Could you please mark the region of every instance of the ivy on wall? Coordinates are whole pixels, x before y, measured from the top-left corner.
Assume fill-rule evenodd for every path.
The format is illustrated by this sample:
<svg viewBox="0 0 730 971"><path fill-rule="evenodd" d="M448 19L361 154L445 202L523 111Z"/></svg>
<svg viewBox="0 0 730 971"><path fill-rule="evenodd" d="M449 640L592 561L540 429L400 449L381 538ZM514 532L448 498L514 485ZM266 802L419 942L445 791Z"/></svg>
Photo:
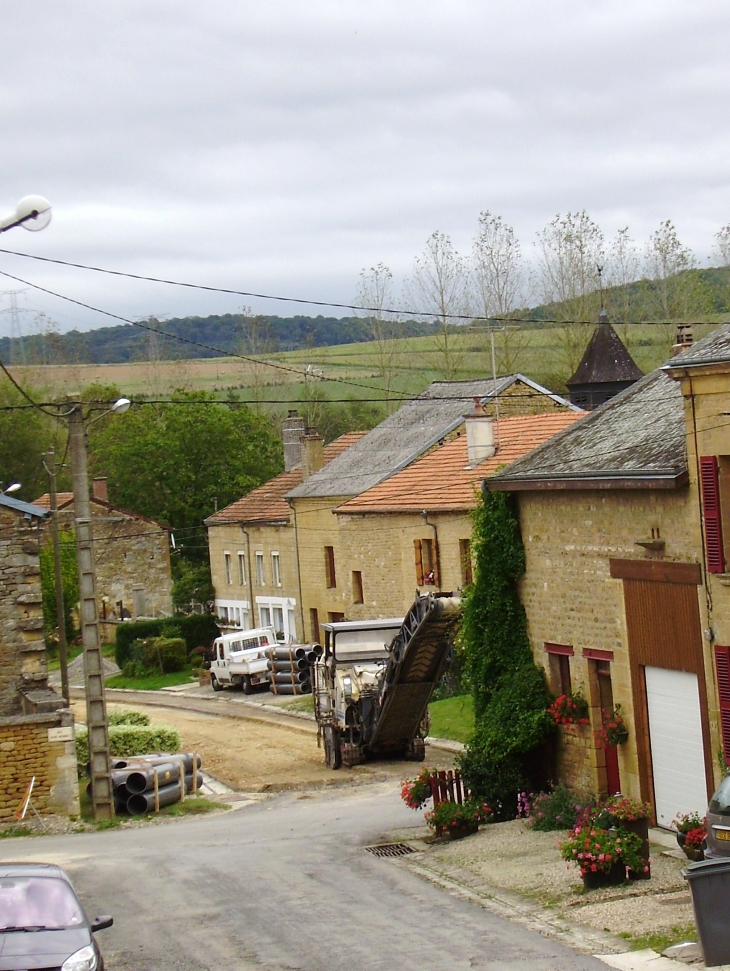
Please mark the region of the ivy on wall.
<svg viewBox="0 0 730 971"><path fill-rule="evenodd" d="M517 792L530 785L544 766L544 759L538 754L555 727L547 712L551 699L542 670L535 665L527 636L526 615L519 596L518 582L525 569L525 558L514 497L505 492L486 492L481 496L473 516L474 584L465 595L460 641L474 698L475 732L460 762L466 783L479 798L488 802L498 820L513 818L516 811Z"/></svg>
<svg viewBox="0 0 730 971"><path fill-rule="evenodd" d="M72 611L79 601L76 544L75 535L72 530L63 530L60 534L60 553L66 640L70 643L76 635ZM52 543L41 546L39 557L40 563L44 630L47 648L54 650L58 644L58 630L55 594L55 575Z"/></svg>

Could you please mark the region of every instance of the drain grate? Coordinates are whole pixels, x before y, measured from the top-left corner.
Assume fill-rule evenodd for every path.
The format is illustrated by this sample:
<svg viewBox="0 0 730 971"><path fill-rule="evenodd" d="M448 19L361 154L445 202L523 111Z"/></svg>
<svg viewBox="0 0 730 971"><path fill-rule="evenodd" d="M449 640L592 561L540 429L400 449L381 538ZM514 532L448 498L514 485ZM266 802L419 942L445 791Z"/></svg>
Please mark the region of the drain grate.
<svg viewBox="0 0 730 971"><path fill-rule="evenodd" d="M378 857L400 857L415 852L414 848L405 842L396 843L382 844L365 847L366 851Z"/></svg>

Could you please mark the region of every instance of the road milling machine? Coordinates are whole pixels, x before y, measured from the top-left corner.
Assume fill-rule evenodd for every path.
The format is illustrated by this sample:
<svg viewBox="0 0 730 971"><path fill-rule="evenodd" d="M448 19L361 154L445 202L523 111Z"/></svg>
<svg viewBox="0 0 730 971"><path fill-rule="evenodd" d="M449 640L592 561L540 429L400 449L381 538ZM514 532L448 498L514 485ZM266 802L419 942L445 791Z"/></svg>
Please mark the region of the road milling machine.
<svg viewBox="0 0 730 971"><path fill-rule="evenodd" d="M451 594L430 594L417 597L404 619L382 619L369 621L335 622L324 624L324 652L313 666L313 698L320 739L324 742L325 762L332 769L355 765L367 759L394 755L421 762L424 758L428 703L449 662L453 638L460 611L460 598Z"/></svg>

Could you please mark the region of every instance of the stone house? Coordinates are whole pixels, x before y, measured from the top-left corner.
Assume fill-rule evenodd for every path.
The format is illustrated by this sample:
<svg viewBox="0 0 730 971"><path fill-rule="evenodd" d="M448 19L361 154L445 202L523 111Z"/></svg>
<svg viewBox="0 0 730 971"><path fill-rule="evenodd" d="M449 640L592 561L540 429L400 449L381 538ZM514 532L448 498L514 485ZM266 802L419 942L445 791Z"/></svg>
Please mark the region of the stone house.
<svg viewBox="0 0 730 971"><path fill-rule="evenodd" d="M63 700L48 687L40 582L39 545L41 526L48 514L42 508L0 494L0 821L11 819L19 807L31 781L35 779L32 798L36 812L79 814L79 806L73 714L63 707Z"/></svg>
<svg viewBox="0 0 730 971"><path fill-rule="evenodd" d="M398 473L335 508L343 582L339 590L348 619L359 620L374 616L402 616L413 601L415 592L455 591L472 582L471 519L480 482L499 468L516 460L582 417L584 413L566 410L543 414L514 416L494 421L478 406L450 440L436 447Z"/></svg>
<svg viewBox="0 0 730 971"><path fill-rule="evenodd" d="M314 471L330 462L362 437L362 433L348 433L324 448L322 438L311 431L305 434L304 420L293 413L283 423L285 471L207 519L208 537L212 581L215 589L215 611L222 625L243 629L272 625L286 640L302 639L304 630L296 545L297 539L293 513L285 498L286 494L299 485Z"/></svg>
<svg viewBox="0 0 730 971"><path fill-rule="evenodd" d="M393 605L404 601L410 605L417 578L410 579L388 551L394 541L383 516L369 521L378 527L367 539L369 549L379 550L376 559L401 574L397 587L388 592L388 577L382 575L381 601L375 609L366 603L373 596L358 588L366 572L351 555L349 533L344 538L340 526L351 519L336 512L345 503L405 469L422 456L456 438L476 397L486 416L497 417L544 412L581 411L521 374L493 379L459 382L435 382L416 398L409 401L326 466L309 477L285 496L294 511L302 605L305 618L305 637L319 641L320 623L373 615L373 609L382 617L386 602ZM427 547L421 546L426 574L434 567L427 559ZM433 532L422 521L419 528L427 542ZM467 537L462 533L453 542Z"/></svg>
<svg viewBox="0 0 730 971"><path fill-rule="evenodd" d="M124 619L169 616L172 612L172 583L170 557L170 529L156 521L114 505L109 501L106 477L94 478L92 485L91 508L93 519L94 551L100 619L110 625ZM74 530L74 506L72 493L58 493L59 529ZM46 510L50 509L50 496L46 494L37 499L35 504ZM44 542L50 543L50 529L44 535ZM113 638L113 631L107 630L104 635Z"/></svg>
<svg viewBox="0 0 730 971"><path fill-rule="evenodd" d="M558 776L578 788L623 793L651 801L656 822L667 827L678 812L701 811L730 760L730 646L730 589L723 535L730 535L730 438L726 415L730 410L730 327L722 327L525 457L484 482L484 488L512 491L516 496L527 562L521 590L534 657L545 668L554 693L582 691L590 703L591 726L561 730ZM619 703L630 733L627 743L603 751L594 741L603 713Z"/></svg>

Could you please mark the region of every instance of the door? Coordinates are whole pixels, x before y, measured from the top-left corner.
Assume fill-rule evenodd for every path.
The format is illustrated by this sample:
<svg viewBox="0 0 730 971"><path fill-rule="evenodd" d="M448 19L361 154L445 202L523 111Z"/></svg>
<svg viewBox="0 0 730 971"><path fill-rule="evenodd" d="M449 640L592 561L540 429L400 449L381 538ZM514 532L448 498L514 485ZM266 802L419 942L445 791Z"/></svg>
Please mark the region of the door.
<svg viewBox="0 0 730 971"><path fill-rule="evenodd" d="M657 819L659 825L669 827L676 814L697 811L704 815L707 804L704 751L698 679L696 674L650 666L645 666L645 675L650 747Z"/></svg>
<svg viewBox="0 0 730 971"><path fill-rule="evenodd" d="M614 702L609 661L594 661L599 693L599 701L602 712L611 713L614 708ZM613 795L621 792L621 787L618 754L616 746L608 746L604 751L605 758L607 793Z"/></svg>

